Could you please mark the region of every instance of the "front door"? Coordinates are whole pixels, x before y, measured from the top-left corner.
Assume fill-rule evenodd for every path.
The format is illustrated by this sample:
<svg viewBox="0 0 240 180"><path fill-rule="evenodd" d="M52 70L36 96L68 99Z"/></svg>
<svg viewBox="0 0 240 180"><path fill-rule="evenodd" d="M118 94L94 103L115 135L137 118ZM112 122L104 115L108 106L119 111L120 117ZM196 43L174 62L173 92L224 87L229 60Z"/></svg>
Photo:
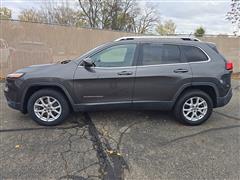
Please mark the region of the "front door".
<svg viewBox="0 0 240 180"><path fill-rule="evenodd" d="M184 62L180 49L178 45L165 44L161 44L147 43L142 45L140 50L141 54L140 62L137 67L133 101L136 106L144 106L142 107L153 109L154 107L164 109L164 108L168 109L172 104L172 102L176 94L181 87L191 82L192 74L189 64Z"/></svg>
<svg viewBox="0 0 240 180"><path fill-rule="evenodd" d="M121 44L119 45L115 45L108 47L101 51L95 54L90 57L95 63L96 66L88 68L80 65L76 71L74 80L75 88L75 93L78 98L78 104L83 106L88 105L105 105L124 104L128 105L131 104L136 66L133 66L135 56L136 44Z"/></svg>

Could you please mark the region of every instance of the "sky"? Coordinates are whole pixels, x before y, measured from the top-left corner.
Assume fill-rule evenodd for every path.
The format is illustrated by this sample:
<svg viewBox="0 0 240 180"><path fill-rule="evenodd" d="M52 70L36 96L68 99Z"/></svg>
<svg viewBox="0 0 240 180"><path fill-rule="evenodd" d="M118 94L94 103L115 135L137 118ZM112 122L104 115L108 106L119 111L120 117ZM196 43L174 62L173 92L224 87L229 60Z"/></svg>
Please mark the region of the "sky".
<svg viewBox="0 0 240 180"><path fill-rule="evenodd" d="M226 20L226 14L230 9L231 0L137 0L141 7L148 5L155 7L160 16L161 21L163 22L170 19L174 21L177 26L176 33L190 34L194 33L195 29L201 26L206 30L206 34L230 34L234 31L234 27L230 22ZM13 18L16 19L19 13L22 9L31 8L36 8L40 7L43 0L1 0L0 5L12 9L13 13ZM68 0L73 4L77 3L77 0ZM63 0L53 0L57 3Z"/></svg>

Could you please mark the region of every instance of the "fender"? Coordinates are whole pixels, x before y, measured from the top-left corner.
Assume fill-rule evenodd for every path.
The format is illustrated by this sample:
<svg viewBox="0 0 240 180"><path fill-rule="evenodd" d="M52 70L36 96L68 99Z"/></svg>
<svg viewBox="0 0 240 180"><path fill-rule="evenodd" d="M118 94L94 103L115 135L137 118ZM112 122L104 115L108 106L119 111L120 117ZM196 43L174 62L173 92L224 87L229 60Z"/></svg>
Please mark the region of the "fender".
<svg viewBox="0 0 240 180"><path fill-rule="evenodd" d="M219 92L216 84L209 82L194 82L190 83L187 83L181 86L174 96L173 100L174 104L183 91L190 87L199 86L208 86L213 88L215 92L217 97L219 97Z"/></svg>
<svg viewBox="0 0 240 180"><path fill-rule="evenodd" d="M60 84L55 82L54 83L50 82L52 83L48 82L39 82L37 83L33 83L26 87L24 91L23 90L23 94L21 100L21 108L23 111L24 107L24 100L27 92L30 88L38 86L39 87L49 86L52 87L57 87L59 88L64 92L68 99L71 105L74 109L75 110L74 102L68 91L64 86Z"/></svg>

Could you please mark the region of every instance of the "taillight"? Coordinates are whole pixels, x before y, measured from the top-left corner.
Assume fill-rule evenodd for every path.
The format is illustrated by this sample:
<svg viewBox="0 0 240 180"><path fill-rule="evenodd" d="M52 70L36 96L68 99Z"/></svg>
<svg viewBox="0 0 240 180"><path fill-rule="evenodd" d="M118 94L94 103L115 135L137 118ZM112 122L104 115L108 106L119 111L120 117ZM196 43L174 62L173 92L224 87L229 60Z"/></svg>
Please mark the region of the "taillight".
<svg viewBox="0 0 240 180"><path fill-rule="evenodd" d="M233 69L233 65L232 61L228 60L226 63L226 70L228 70L232 71Z"/></svg>

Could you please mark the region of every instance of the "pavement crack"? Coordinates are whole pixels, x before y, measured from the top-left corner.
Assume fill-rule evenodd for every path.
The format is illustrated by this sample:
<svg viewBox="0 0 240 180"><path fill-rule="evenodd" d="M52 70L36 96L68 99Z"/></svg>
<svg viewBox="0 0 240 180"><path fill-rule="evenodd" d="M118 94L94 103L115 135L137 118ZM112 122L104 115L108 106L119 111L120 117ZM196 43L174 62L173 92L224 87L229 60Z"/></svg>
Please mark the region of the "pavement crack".
<svg viewBox="0 0 240 180"><path fill-rule="evenodd" d="M138 121L136 122L135 122L131 124L125 129L123 130L125 131L121 132L117 145L117 150L120 151L120 147L122 143L122 140L127 131L132 127L138 124L143 123Z"/></svg>
<svg viewBox="0 0 240 180"><path fill-rule="evenodd" d="M112 149L107 139L103 137L103 142L101 139L100 134L88 113L84 113L85 120L84 120L87 126L88 126L88 130L91 137L91 140L96 151L98 160L99 162L100 170L99 168L100 175L101 173L100 178L104 180L112 180L112 179L117 180L121 180L123 179L124 171L125 167L126 169L126 163L122 156L110 155L106 152L106 148L108 150L112 150Z"/></svg>
<svg viewBox="0 0 240 180"><path fill-rule="evenodd" d="M84 167L81 169L74 172L72 173L75 174L81 172L95 165L98 165L98 162L96 162L89 164L89 165Z"/></svg>
<svg viewBox="0 0 240 180"><path fill-rule="evenodd" d="M64 163L64 170L66 174L66 176L69 176L68 165L68 164L67 160L66 160L63 152L60 153L62 159Z"/></svg>
<svg viewBox="0 0 240 180"><path fill-rule="evenodd" d="M72 129L80 126L77 124L75 125L69 126L67 126L63 127L65 126L55 127L46 127L30 128L22 128L6 129L0 129L0 133L11 132L27 131L43 130L57 130Z"/></svg>
<svg viewBox="0 0 240 180"><path fill-rule="evenodd" d="M240 90L240 85L237 86L232 89L236 90Z"/></svg>
<svg viewBox="0 0 240 180"><path fill-rule="evenodd" d="M231 125L233 126L228 126L216 128L212 128L208 129L192 134L184 136L179 137L168 141L166 142L161 143L161 147L166 146L179 141L186 139L192 138L192 137L207 133L212 132L223 130L226 130L236 128L240 128L240 125Z"/></svg>
<svg viewBox="0 0 240 180"><path fill-rule="evenodd" d="M240 118L233 116L222 113L217 111L212 111L215 113L228 118L235 120L240 121Z"/></svg>

